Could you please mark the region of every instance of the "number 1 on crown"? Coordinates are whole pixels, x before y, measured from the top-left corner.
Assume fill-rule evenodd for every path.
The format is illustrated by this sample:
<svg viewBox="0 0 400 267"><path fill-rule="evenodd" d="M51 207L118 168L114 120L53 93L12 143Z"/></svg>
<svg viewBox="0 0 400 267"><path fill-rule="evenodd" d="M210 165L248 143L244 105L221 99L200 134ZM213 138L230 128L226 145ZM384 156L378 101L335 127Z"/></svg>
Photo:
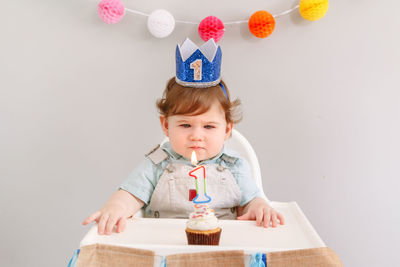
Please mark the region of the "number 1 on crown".
<svg viewBox="0 0 400 267"><path fill-rule="evenodd" d="M200 59L198 59L196 60L190 64L190 68L194 70L194 80L196 80L198 81L202 79L202 60Z"/></svg>

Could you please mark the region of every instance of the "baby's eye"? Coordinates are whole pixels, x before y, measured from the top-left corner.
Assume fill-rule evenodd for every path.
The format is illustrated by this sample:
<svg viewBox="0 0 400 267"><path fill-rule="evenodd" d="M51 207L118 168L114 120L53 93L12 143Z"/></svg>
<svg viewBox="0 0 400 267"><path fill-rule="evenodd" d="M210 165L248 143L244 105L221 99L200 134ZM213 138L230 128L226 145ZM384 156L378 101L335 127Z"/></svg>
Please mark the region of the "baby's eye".
<svg viewBox="0 0 400 267"><path fill-rule="evenodd" d="M211 129L216 128L214 126L210 125L206 125L203 127L207 129Z"/></svg>
<svg viewBox="0 0 400 267"><path fill-rule="evenodd" d="M190 124L181 124L180 126L184 128L189 128L190 126Z"/></svg>

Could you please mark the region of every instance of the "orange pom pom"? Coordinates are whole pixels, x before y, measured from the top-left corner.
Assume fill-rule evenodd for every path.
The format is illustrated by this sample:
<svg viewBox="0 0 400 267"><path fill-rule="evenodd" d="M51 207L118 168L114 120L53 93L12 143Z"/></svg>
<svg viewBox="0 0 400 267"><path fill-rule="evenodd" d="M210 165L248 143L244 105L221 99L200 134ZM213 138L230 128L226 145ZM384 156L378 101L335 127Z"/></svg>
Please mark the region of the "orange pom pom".
<svg viewBox="0 0 400 267"><path fill-rule="evenodd" d="M269 12L261 10L256 12L250 17L248 24L249 29L251 33L255 36L259 38L265 38L270 35L273 31L275 26L275 19Z"/></svg>

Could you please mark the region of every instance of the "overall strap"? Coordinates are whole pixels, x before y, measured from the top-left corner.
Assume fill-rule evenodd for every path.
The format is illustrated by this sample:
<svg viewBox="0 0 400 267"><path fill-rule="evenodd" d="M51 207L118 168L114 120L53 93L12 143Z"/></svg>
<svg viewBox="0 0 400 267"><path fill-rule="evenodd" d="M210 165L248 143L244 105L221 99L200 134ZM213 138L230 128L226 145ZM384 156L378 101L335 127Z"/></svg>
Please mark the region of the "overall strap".
<svg viewBox="0 0 400 267"><path fill-rule="evenodd" d="M224 153L221 157L222 161L223 161L228 164L233 165L234 165L237 159L237 158L229 156L225 154Z"/></svg>
<svg viewBox="0 0 400 267"><path fill-rule="evenodd" d="M144 155L150 159L153 163L157 165L158 164L165 160L165 159L169 158L169 155L162 149L160 145L158 145L148 153Z"/></svg>

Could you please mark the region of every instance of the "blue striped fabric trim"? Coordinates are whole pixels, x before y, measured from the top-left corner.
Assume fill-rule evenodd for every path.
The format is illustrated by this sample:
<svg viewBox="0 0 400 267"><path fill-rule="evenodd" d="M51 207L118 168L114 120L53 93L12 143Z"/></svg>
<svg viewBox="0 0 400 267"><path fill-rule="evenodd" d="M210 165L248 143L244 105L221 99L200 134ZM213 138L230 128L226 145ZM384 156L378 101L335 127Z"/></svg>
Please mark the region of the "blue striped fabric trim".
<svg viewBox="0 0 400 267"><path fill-rule="evenodd" d="M266 255L268 254L264 253L262 256L262 261L264 262L265 266L266 267L267 267Z"/></svg>
<svg viewBox="0 0 400 267"><path fill-rule="evenodd" d="M75 267L76 265L76 264L80 250L81 249L76 249L78 250L75 250L73 255L70 261L69 262L68 267Z"/></svg>
<svg viewBox="0 0 400 267"><path fill-rule="evenodd" d="M250 263L250 267L265 267L266 265L264 259L265 254L258 252L253 254L252 253Z"/></svg>
<svg viewBox="0 0 400 267"><path fill-rule="evenodd" d="M160 264L160 267L167 267L166 262L166 258L167 257L163 256Z"/></svg>

